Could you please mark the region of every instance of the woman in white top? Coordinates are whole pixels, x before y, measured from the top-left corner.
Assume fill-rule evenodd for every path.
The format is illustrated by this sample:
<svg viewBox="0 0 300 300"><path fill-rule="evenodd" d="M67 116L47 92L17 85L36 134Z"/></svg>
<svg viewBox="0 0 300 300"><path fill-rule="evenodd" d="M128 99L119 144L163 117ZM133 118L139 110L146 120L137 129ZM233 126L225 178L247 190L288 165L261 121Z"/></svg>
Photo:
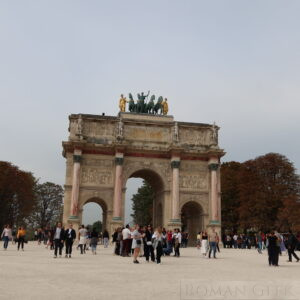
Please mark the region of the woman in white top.
<svg viewBox="0 0 300 300"><path fill-rule="evenodd" d="M79 236L78 234L79 241L79 245L81 253L81 254L85 253L86 247L86 243L87 229L84 228L84 225L82 225L80 230L79 231Z"/></svg>
<svg viewBox="0 0 300 300"><path fill-rule="evenodd" d="M3 238L4 244L4 250L7 250L8 244L10 239L12 239L12 233L11 229L9 225L6 225L1 235L2 240Z"/></svg>
<svg viewBox="0 0 300 300"><path fill-rule="evenodd" d="M208 249L208 236L206 231L204 232L202 232L201 237L201 253L204 255L202 256L206 256Z"/></svg>

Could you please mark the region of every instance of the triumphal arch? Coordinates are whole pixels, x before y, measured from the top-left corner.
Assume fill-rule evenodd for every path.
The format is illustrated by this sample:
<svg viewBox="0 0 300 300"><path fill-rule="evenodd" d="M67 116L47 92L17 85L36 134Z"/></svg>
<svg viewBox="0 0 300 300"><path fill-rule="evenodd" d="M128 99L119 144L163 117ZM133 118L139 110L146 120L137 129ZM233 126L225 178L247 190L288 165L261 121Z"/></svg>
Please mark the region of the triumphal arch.
<svg viewBox="0 0 300 300"><path fill-rule="evenodd" d="M87 202L97 202L103 209L103 226L111 232L115 228L124 224L124 207L126 187L126 183L129 178L138 177L145 179L153 188L155 192L155 199L153 205L153 225L168 228L180 227L188 231L191 237L195 236L197 231L214 226L220 229L221 222L220 179L220 158L224 155L224 151L218 147L218 126L200 123L180 122L174 120L173 116L134 112L121 112L116 116L73 114L69 116L69 140L63 142L63 155L66 159L66 173L63 223L72 222L76 227L81 223L83 207Z"/></svg>

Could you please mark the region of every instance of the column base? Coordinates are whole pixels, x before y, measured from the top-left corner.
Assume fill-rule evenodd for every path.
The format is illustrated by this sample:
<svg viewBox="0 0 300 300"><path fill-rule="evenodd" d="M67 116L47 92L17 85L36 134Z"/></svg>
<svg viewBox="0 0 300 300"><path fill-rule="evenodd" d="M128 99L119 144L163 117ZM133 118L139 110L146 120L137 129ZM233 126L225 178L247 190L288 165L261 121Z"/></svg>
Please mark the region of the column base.
<svg viewBox="0 0 300 300"><path fill-rule="evenodd" d="M174 228L179 228L181 229L182 224L180 219L171 219L168 224L168 228L172 230L176 229Z"/></svg>
<svg viewBox="0 0 300 300"><path fill-rule="evenodd" d="M211 220L209 224L210 225L215 225L220 226L221 225L220 221L216 220Z"/></svg>
<svg viewBox="0 0 300 300"><path fill-rule="evenodd" d="M74 221L74 222L78 221L79 223L79 217L77 216L69 216L68 221L69 223Z"/></svg>

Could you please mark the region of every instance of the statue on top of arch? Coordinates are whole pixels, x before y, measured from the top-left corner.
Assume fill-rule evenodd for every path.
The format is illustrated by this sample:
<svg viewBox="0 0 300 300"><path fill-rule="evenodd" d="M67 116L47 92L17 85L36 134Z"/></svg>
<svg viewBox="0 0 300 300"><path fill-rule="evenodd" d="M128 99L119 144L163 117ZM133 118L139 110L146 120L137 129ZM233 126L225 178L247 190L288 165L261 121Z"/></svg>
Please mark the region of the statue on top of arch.
<svg viewBox="0 0 300 300"><path fill-rule="evenodd" d="M160 114L167 115L169 110L168 105L167 98L165 98L165 99L161 96L158 97L156 103L155 102L156 96L152 95L148 102L147 100L150 94L149 90L146 96L143 92L137 94L137 100L134 100L132 95L130 92L128 96L129 100L126 99L123 94L121 94L119 102L119 106L120 112L125 112L126 110L126 103L128 103L128 111L132 113L155 114Z"/></svg>

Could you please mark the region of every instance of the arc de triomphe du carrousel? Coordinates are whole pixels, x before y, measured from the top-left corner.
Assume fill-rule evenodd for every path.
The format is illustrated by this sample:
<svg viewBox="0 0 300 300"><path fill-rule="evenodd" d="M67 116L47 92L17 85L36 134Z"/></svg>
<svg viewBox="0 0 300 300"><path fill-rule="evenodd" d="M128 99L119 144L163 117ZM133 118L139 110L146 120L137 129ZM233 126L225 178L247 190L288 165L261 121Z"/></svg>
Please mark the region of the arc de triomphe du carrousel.
<svg viewBox="0 0 300 300"><path fill-rule="evenodd" d="M169 229L180 228L188 232L190 237L195 237L197 232L205 229L209 230L213 227L220 232L221 222L220 158L226 153L218 145L218 126L207 124L175 121L173 116L167 114L168 110L167 100L159 99L156 104L149 106L152 99L146 104L140 95L136 105L131 96L129 103L130 112L125 112L126 98L121 96L119 107L121 112L116 116L81 114L73 114L69 116L69 134L68 141L63 141L63 155L66 159L66 171L63 224L72 222L76 230L81 223L83 207L87 202L97 202L103 209L103 227L111 232L116 228L124 225L124 207L127 179L134 177L143 178L151 185L155 192L155 198L153 204L153 226L161 226Z"/></svg>

